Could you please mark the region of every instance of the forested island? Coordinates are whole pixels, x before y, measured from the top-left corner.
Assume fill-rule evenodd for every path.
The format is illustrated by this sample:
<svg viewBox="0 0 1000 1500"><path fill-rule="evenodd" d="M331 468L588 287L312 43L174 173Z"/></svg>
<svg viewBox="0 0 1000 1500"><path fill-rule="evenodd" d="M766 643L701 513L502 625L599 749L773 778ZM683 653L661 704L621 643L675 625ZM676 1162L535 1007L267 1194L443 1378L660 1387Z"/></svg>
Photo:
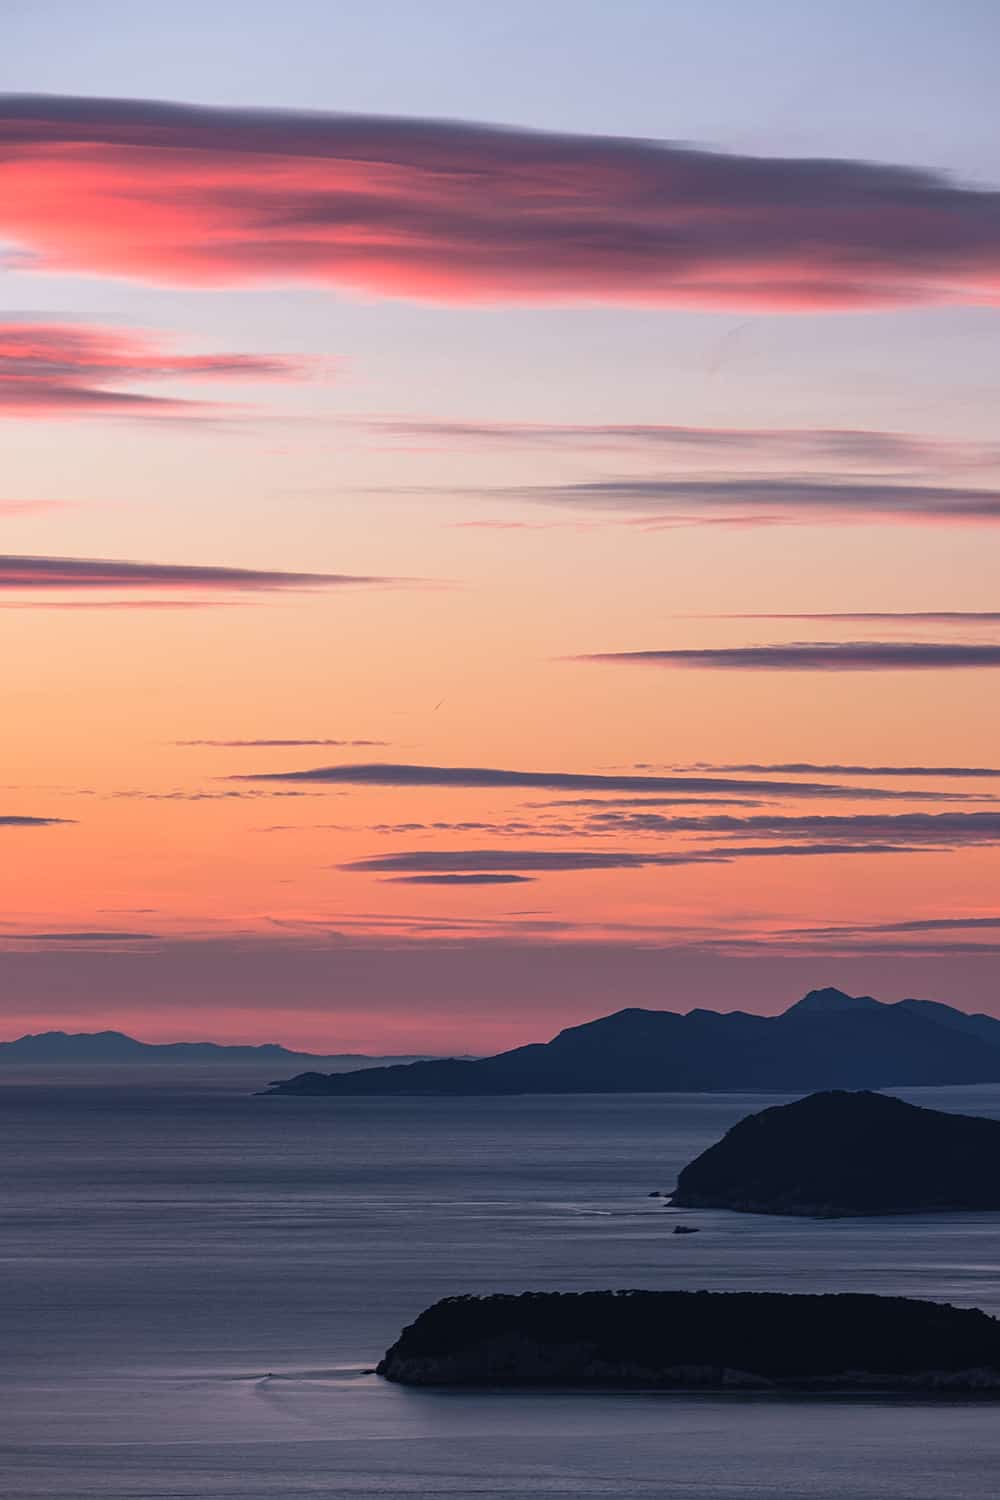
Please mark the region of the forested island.
<svg viewBox="0 0 1000 1500"><path fill-rule="evenodd" d="M451 1297L432 1305L404 1330L376 1368L386 1380L417 1386L562 1386L765 1391L981 1393L1000 1396L1000 1323L981 1311L908 1298L857 1294L822 1295L688 1291L606 1291Z"/></svg>

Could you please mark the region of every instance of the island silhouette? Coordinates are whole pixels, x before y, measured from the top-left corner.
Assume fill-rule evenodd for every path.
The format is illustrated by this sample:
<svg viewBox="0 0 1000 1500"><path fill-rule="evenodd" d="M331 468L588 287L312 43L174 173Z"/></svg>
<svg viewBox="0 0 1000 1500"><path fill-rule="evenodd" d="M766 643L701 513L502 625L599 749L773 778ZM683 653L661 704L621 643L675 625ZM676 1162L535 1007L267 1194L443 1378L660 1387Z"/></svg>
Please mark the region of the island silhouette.
<svg viewBox="0 0 1000 1500"><path fill-rule="evenodd" d="M385 1379L408 1385L638 1386L685 1389L920 1392L946 1394L975 1391L1000 1396L1000 1322L978 1310L913 1299L878 1295L626 1290L617 1291L450 1297L431 1306L400 1334L376 1368Z"/></svg>
<svg viewBox="0 0 1000 1500"><path fill-rule="evenodd" d="M370 1068L339 1076L312 1070L273 1084L273 1095L496 1095L528 1093L735 1091L799 1092L822 1089L985 1083L1000 1081L1000 1020L930 1001L908 999L890 1004L830 988L815 990L777 1016L695 1009L687 1012L630 1008L564 1030L548 1043L531 1044L478 1060L451 1058Z"/></svg>
<svg viewBox="0 0 1000 1500"><path fill-rule="evenodd" d="M873 1092L828 1091L747 1116L681 1171L671 1202L674 1207L730 1209L753 1213L830 1217L975 1210L1000 1211L1000 1121L924 1108Z"/></svg>

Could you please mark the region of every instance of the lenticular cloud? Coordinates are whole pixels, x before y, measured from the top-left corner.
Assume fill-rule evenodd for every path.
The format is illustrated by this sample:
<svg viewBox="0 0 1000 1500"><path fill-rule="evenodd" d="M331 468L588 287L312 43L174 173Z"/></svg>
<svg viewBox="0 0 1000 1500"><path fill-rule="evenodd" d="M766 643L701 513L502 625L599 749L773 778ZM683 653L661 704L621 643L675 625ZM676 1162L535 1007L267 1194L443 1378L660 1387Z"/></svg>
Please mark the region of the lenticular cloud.
<svg viewBox="0 0 1000 1500"><path fill-rule="evenodd" d="M172 284L235 285L295 279L372 293L458 302L607 302L781 310L995 301L1000 287L1000 193L961 185L937 173L865 162L732 155L644 140L514 130L459 122L197 107L136 101L9 95L0 102L0 235L34 257L38 268L122 275Z"/></svg>

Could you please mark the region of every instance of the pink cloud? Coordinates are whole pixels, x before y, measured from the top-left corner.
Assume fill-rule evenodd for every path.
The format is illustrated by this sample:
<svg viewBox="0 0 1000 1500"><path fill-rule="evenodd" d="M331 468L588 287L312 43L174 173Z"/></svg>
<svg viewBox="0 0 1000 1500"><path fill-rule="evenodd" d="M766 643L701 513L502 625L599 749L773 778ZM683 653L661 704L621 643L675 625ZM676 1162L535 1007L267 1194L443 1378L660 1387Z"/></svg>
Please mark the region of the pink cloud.
<svg viewBox="0 0 1000 1500"><path fill-rule="evenodd" d="M0 416L52 416L92 414L188 412L192 402L122 389L122 384L163 380L275 380L293 377L299 370L294 361L276 357L239 354L180 354L149 338L100 327L53 323L0 322Z"/></svg>
<svg viewBox="0 0 1000 1500"><path fill-rule="evenodd" d="M457 122L231 109L83 98L8 96L0 107L0 235L26 252L40 269L94 272L197 287L305 280L374 294L463 303L609 302L688 307L802 310L995 301L1000 287L1000 194L918 169L853 161L732 155L645 140L524 131Z"/></svg>

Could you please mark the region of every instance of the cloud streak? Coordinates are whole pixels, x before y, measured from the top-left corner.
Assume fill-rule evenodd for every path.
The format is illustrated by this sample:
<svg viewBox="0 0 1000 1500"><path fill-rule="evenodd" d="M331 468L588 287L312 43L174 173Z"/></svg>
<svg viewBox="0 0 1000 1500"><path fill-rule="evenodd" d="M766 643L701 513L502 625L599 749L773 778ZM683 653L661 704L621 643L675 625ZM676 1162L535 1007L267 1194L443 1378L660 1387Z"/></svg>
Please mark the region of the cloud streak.
<svg viewBox="0 0 1000 1500"><path fill-rule="evenodd" d="M745 763L719 764L697 763L676 769L701 772L708 771L726 773L750 773L754 774L864 776L876 778L911 777L971 778L987 779L1000 777L1000 768L976 766L918 765L870 765L800 762L780 763Z"/></svg>
<svg viewBox="0 0 1000 1500"><path fill-rule="evenodd" d="M888 923L870 924L848 924L796 929L792 929L788 935L805 937L818 936L836 937L857 935L902 934L924 934L968 930L988 930L1000 928L1000 915L985 915L948 918L920 918Z"/></svg>
<svg viewBox="0 0 1000 1500"><path fill-rule="evenodd" d="M223 789L174 789L160 792L137 789L116 790L102 795L115 799L174 802L179 801L201 802L320 797L323 793L294 789L249 788L240 790L227 788Z"/></svg>
<svg viewBox="0 0 1000 1500"><path fill-rule="evenodd" d="M50 417L92 415L158 415L191 411L192 401L121 389L122 384L165 380L207 381L283 380L300 374L300 365L289 359L241 354L192 355L175 353L148 338L124 334L117 330L72 324L0 322L0 417Z"/></svg>
<svg viewBox="0 0 1000 1500"><path fill-rule="evenodd" d="M0 816L0 827L26 828L47 827L76 823L74 819L9 814Z"/></svg>
<svg viewBox="0 0 1000 1500"><path fill-rule="evenodd" d="M447 883L476 874L528 873L532 876L548 873L599 872L729 864L745 859L817 857L950 852L968 843L997 844L1000 840L1000 819L992 833L934 830L912 833L903 827L879 833L873 828L816 830L823 838L792 825L784 833L798 842L713 846L672 850L534 849L411 850L367 857L339 865L337 869L352 873L397 873L413 881L419 874L425 883ZM782 830L735 829L731 831L777 836Z"/></svg>
<svg viewBox="0 0 1000 1500"><path fill-rule="evenodd" d="M334 739L330 738L298 739L199 739L179 740L172 742L179 747L238 748L268 748L347 747L355 748L368 747L384 747L388 742L380 740L364 739Z"/></svg>
<svg viewBox="0 0 1000 1500"><path fill-rule="evenodd" d="M789 795L797 797L848 797L854 799L889 799L909 794L872 788L840 787L833 783L710 776L647 776L595 773L525 771L491 768L379 763L359 763L294 770L245 773L226 778L233 781L311 783L330 785L383 786L406 788L492 789L509 790L536 789L585 792L664 792L676 794L729 794Z"/></svg>
<svg viewBox="0 0 1000 1500"><path fill-rule="evenodd" d="M361 575L277 571L213 565L147 563L138 561L40 556L0 555L0 591L50 590L87 591L132 589L166 592L260 594L345 587L402 584L404 580Z"/></svg>
<svg viewBox="0 0 1000 1500"><path fill-rule="evenodd" d="M665 854L599 850L477 849L473 850L415 850L368 857L340 865L341 870L364 873L393 872L447 875L478 873L559 872L638 869L650 865L720 862L722 855L714 852Z"/></svg>
<svg viewBox="0 0 1000 1500"><path fill-rule="evenodd" d="M797 521L815 524L878 522L946 522L991 523L1000 521L1000 490L979 487L919 484L855 477L838 479L786 476L698 478L627 478L551 484L493 487L474 491L480 498L547 505L569 510L623 516L639 525L710 525L754 522L759 524Z"/></svg>
<svg viewBox="0 0 1000 1500"><path fill-rule="evenodd" d="M738 670L823 671L942 670L992 668L1000 666L1000 644L977 644L906 642L793 642L784 644L739 647L653 650L593 654L572 658L579 661L653 666L664 668L697 668Z"/></svg>
<svg viewBox="0 0 1000 1500"><path fill-rule="evenodd" d="M855 161L727 154L646 140L508 129L460 122L191 106L128 100L12 95L0 100L0 234L46 269L128 276L166 284L235 285L302 280L377 294L469 303L600 302L691 307L796 310L994 302L1000 289L1000 195L927 170Z"/></svg>
<svg viewBox="0 0 1000 1500"><path fill-rule="evenodd" d="M682 817L646 812L612 810L592 815L591 825L620 833L715 836L834 842L891 844L924 848L943 845L953 846L1000 843L1000 813L947 811L942 813L814 814L803 815L761 814L742 816L719 814Z"/></svg>
<svg viewBox="0 0 1000 1500"><path fill-rule="evenodd" d="M79 944L94 943L143 942L156 940L156 935L144 932L122 931L81 930L77 931L27 932L0 932L0 941L59 943Z"/></svg>
<svg viewBox="0 0 1000 1500"><path fill-rule="evenodd" d="M856 622L909 625L954 625L960 627L979 624L990 625L1000 623L1000 611L954 611L908 611L904 612L874 611L853 611L810 613L744 613L689 616L688 618L740 620Z"/></svg>
<svg viewBox="0 0 1000 1500"><path fill-rule="evenodd" d="M378 436L397 439L407 444L424 439L430 444L571 451L588 448L602 450L678 450L682 453L750 456L787 461L803 460L853 464L890 464L894 466L990 465L1000 462L1000 447L992 444L951 442L890 431L830 428L736 428L646 423L567 423L475 421L384 416L359 420L358 425Z"/></svg>
<svg viewBox="0 0 1000 1500"><path fill-rule="evenodd" d="M416 874L390 877L385 883L433 886L466 887L498 886L531 883L533 877L521 874L503 873L476 872L474 873L444 873Z"/></svg>
<svg viewBox="0 0 1000 1500"><path fill-rule="evenodd" d="M683 817L613 811L593 816L589 832L673 836L693 834L707 839L750 839L764 842L721 842L664 849L550 848L498 847L454 849L413 849L366 856L337 866L344 872L393 876L396 880L426 884L504 883L505 876L535 877L539 875L729 864L747 859L953 852L964 847L1000 845L1000 813L878 814L784 816L780 815L711 815ZM886 931L909 931L906 926Z"/></svg>
<svg viewBox="0 0 1000 1500"><path fill-rule="evenodd" d="M169 599L152 597L111 600L83 599L61 600L40 600L36 598L0 601L0 608L9 610L26 609L58 611L176 610L237 607L248 599L203 597L198 598Z"/></svg>

